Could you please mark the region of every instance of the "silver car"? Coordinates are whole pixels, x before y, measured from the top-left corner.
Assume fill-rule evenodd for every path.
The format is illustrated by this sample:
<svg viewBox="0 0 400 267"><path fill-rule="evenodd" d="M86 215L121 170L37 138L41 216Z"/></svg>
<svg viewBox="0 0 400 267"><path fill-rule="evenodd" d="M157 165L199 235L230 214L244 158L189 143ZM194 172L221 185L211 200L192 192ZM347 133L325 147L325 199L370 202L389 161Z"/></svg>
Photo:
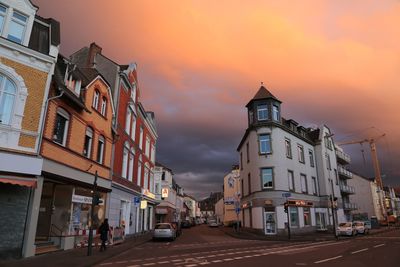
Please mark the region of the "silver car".
<svg viewBox="0 0 400 267"><path fill-rule="evenodd" d="M153 240L160 239L168 239L175 240L176 238L176 231L174 227L169 223L159 223L155 225L155 229L153 233Z"/></svg>
<svg viewBox="0 0 400 267"><path fill-rule="evenodd" d="M357 232L357 234L367 234L369 233L369 229L366 226L364 221L354 221L353 223Z"/></svg>
<svg viewBox="0 0 400 267"><path fill-rule="evenodd" d="M357 232L356 228L355 230L355 225L351 222L346 222L344 223L340 223L338 227L337 228L337 234L340 235L354 236Z"/></svg>

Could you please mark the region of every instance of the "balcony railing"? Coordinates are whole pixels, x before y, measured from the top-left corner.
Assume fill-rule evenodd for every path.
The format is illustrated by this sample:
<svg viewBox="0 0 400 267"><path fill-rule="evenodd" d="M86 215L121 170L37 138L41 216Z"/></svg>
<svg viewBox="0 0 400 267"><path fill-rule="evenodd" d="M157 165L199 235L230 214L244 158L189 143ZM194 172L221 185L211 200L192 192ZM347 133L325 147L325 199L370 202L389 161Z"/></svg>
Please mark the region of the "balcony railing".
<svg viewBox="0 0 400 267"><path fill-rule="evenodd" d="M343 205L344 210L357 210L357 205L353 203L350 203L344 202Z"/></svg>
<svg viewBox="0 0 400 267"><path fill-rule="evenodd" d="M345 178L349 179L353 178L353 174L349 171L347 170L343 167L339 165L338 167L338 171L339 175L341 175Z"/></svg>
<svg viewBox="0 0 400 267"><path fill-rule="evenodd" d="M338 161L342 161L343 163L347 164L351 163L351 159L349 155L339 150L336 150L336 155L338 159Z"/></svg>
<svg viewBox="0 0 400 267"><path fill-rule="evenodd" d="M355 192L355 188L351 186L341 184L340 187L341 192L349 194L354 194Z"/></svg>

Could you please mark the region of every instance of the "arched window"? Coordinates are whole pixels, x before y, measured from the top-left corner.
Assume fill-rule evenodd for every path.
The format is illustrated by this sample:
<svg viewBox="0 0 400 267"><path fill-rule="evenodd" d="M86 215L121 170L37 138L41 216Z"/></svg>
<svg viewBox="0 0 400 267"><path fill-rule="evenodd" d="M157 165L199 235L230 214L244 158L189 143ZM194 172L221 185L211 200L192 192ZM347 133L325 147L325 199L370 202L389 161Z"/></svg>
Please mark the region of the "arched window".
<svg viewBox="0 0 400 267"><path fill-rule="evenodd" d="M105 140L104 136L100 135L99 138L98 142L97 159L97 163L98 161L101 165L103 162L104 156Z"/></svg>
<svg viewBox="0 0 400 267"><path fill-rule="evenodd" d="M61 108L58 108L57 110L53 133L53 141L62 145L65 146L68 133L69 122L70 120L70 116L68 112Z"/></svg>
<svg viewBox="0 0 400 267"><path fill-rule="evenodd" d="M102 97L101 113L104 117L106 115L107 103L107 99L106 97Z"/></svg>
<svg viewBox="0 0 400 267"><path fill-rule="evenodd" d="M89 127L86 130L84 146L83 155L90 159L91 156L92 149L93 133L93 129Z"/></svg>
<svg viewBox="0 0 400 267"><path fill-rule="evenodd" d="M99 91L96 89L93 96L93 100L92 107L96 109L97 111L98 109L99 99L100 95Z"/></svg>
<svg viewBox="0 0 400 267"><path fill-rule="evenodd" d="M122 167L122 171L121 175L123 178L127 178L128 163L129 153L129 146L128 142L125 142L124 145L123 154Z"/></svg>
<svg viewBox="0 0 400 267"><path fill-rule="evenodd" d="M13 114L14 104L16 96L16 87L14 83L7 77L0 73L0 124L4 124L9 125L11 124L11 119Z"/></svg>

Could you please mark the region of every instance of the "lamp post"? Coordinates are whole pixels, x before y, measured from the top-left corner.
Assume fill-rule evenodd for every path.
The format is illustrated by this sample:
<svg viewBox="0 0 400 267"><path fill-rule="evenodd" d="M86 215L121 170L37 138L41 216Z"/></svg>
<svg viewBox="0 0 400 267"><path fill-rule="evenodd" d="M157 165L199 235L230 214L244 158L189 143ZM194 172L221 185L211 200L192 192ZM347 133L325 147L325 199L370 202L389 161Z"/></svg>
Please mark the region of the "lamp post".
<svg viewBox="0 0 400 267"><path fill-rule="evenodd" d="M88 247L87 256L91 256L92 254L92 249L93 235L93 231L94 213L94 209L97 204L98 206L97 191L97 183L98 175L96 170L95 174L93 186L93 188L91 208L90 216L91 220L89 231L88 243Z"/></svg>

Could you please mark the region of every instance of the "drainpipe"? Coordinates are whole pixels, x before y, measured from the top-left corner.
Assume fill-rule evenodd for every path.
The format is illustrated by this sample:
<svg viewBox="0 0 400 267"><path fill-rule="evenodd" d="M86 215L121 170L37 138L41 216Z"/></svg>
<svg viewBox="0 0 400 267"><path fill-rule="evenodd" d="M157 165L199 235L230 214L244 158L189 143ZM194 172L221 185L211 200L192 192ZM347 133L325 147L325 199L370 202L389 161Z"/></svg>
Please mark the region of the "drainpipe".
<svg viewBox="0 0 400 267"><path fill-rule="evenodd" d="M43 135L44 126L46 121L47 112L48 104L50 101L51 100L59 98L63 96L64 92L63 90L59 95L51 97L47 99L45 105L44 116L42 122L42 124L40 130L39 137L38 150L38 154L40 154L42 141Z"/></svg>

